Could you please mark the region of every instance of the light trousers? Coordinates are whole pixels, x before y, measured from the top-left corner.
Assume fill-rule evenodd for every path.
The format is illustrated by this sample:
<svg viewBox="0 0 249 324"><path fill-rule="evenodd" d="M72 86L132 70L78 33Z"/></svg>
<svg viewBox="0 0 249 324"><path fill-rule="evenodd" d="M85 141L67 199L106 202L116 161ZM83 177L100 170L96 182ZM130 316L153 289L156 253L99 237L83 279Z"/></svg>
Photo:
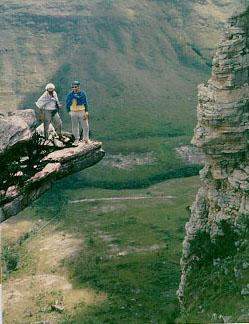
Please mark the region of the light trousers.
<svg viewBox="0 0 249 324"><path fill-rule="evenodd" d="M89 128L88 117L87 119L83 119L84 113L84 111L76 112L72 112L71 110L70 114L71 116L72 128L72 132L75 138L75 140L79 140L80 138L80 125L83 130L83 139L85 140L89 140Z"/></svg>
<svg viewBox="0 0 249 324"><path fill-rule="evenodd" d="M55 110L44 110L44 136L47 140L49 135L48 133L49 127L50 122L53 125L57 134L57 135L61 135L62 129L62 122L60 117L57 111Z"/></svg>

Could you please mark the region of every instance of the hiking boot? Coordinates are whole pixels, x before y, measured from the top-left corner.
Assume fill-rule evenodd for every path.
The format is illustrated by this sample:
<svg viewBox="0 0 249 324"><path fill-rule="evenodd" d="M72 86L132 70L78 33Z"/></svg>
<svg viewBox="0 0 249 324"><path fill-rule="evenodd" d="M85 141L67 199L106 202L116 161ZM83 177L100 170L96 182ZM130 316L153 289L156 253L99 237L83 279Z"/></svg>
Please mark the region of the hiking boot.
<svg viewBox="0 0 249 324"><path fill-rule="evenodd" d="M79 144L79 140L75 140L72 144L72 146L78 146Z"/></svg>
<svg viewBox="0 0 249 324"><path fill-rule="evenodd" d="M42 144L42 145L47 146L54 146L54 143L49 139L45 139L45 140Z"/></svg>

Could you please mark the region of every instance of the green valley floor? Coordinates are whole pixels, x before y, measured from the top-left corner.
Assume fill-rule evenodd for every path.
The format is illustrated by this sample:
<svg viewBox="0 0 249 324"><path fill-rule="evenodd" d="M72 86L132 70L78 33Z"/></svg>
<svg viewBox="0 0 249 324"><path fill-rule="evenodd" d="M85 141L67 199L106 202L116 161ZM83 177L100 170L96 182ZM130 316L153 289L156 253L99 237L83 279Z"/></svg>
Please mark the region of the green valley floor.
<svg viewBox="0 0 249 324"><path fill-rule="evenodd" d="M117 190L94 188L81 188L67 189L66 181L57 184L39 200L15 217L2 224L2 254L4 261L3 285L4 295L4 323L34 323L40 321L48 321L55 323L173 323L175 318L179 316L179 308L176 295L180 277L180 259L185 224L189 217L189 207L193 201L199 185L198 176L165 181L143 189L129 189Z"/></svg>

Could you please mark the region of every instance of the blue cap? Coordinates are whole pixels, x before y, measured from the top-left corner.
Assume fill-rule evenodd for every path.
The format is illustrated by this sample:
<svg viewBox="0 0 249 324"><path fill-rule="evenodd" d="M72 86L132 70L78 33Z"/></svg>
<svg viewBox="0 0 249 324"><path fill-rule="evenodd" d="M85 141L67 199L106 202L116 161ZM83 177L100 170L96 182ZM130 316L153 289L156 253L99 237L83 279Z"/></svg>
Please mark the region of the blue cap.
<svg viewBox="0 0 249 324"><path fill-rule="evenodd" d="M72 86L80 86L80 82L76 80L72 82Z"/></svg>

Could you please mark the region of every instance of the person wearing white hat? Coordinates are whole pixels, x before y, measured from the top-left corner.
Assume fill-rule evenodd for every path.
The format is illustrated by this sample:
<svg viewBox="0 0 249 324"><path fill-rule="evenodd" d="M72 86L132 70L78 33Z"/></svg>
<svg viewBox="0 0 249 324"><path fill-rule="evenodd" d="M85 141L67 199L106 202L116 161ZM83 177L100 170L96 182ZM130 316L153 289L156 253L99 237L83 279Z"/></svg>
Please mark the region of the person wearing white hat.
<svg viewBox="0 0 249 324"><path fill-rule="evenodd" d="M48 139L49 133L48 135L49 125L51 122L54 127L56 132L60 139L62 136L62 122L57 109L62 107L58 99L57 93L56 93L54 84L50 83L48 83L45 88L46 91L43 93L41 97L37 100L36 105L39 108L40 112L40 120L44 122L44 135L45 139Z"/></svg>

